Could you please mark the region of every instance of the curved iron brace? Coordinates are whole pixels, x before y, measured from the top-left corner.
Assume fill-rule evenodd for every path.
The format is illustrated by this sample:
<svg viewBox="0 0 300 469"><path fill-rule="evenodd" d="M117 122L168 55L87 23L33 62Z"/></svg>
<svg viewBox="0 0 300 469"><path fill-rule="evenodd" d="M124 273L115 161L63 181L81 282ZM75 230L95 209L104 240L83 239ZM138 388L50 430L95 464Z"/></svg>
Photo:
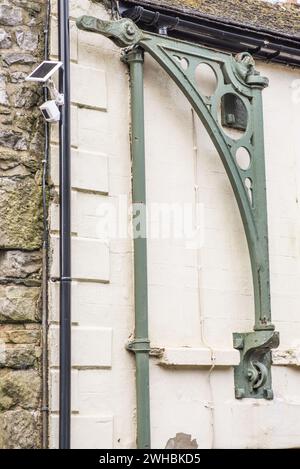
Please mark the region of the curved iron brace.
<svg viewBox="0 0 300 469"><path fill-rule="evenodd" d="M100 20L94 17L84 16L77 20L78 28L102 34L109 38L119 46L130 49L138 46L148 52L163 68L176 83L188 100L202 122L219 154L233 189L240 211L246 235L251 262L254 290L255 318L254 331L249 342L249 333L245 335L242 348L240 340L237 348L241 350L241 364L236 369L236 397L263 397L268 398L272 395L270 371L270 349L278 343L278 336L271 321L270 279L269 266L268 233L263 124L262 91L268 84L268 79L263 77L256 71L253 58L247 53L238 54L235 58L231 55L207 49L191 43L141 31L130 19L124 19L114 22ZM217 80L217 87L213 95L209 97L203 95L198 87L195 74L196 68L201 62L211 66ZM261 380L261 386L255 387L248 386L250 375L253 371L253 365L245 349L251 341L251 351L256 341L260 349L260 370L266 370L268 378ZM231 104L230 110L226 109L226 101L229 98L243 107L246 120L243 137L236 139L227 134L220 113L225 114L227 126L238 128L238 113ZM243 169L239 166L236 156L241 147L249 153L250 165ZM276 340L271 339L276 336Z"/></svg>

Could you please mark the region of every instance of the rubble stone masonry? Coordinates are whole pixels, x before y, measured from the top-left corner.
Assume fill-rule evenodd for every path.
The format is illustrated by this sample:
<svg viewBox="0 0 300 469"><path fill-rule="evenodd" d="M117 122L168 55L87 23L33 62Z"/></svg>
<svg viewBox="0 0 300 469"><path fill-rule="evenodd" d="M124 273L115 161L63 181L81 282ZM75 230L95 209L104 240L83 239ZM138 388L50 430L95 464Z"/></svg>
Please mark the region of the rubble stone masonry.
<svg viewBox="0 0 300 469"><path fill-rule="evenodd" d="M1 58L0 81L0 448L38 448L41 444L40 406L41 380L40 358L41 284L41 250L43 226L42 221L42 162L44 155L44 124L38 108L42 98L42 87L25 81L26 75L43 59L44 47L44 33L46 0L31 1L27 0L0 0L0 50Z"/></svg>

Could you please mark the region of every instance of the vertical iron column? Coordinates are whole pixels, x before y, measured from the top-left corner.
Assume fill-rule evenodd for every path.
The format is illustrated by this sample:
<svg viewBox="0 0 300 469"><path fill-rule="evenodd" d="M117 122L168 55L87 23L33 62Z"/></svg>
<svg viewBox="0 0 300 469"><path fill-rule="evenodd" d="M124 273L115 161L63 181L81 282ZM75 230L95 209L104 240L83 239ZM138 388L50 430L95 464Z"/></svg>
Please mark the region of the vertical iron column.
<svg viewBox="0 0 300 469"><path fill-rule="evenodd" d="M58 7L59 37L59 56L64 66L60 69L59 84L60 92L64 94L65 103L61 110L61 118L59 127L60 147L59 155L60 159L60 364L59 419L59 449L70 449L71 404L71 175L70 108L70 52L69 29L69 0L59 0Z"/></svg>
<svg viewBox="0 0 300 469"><path fill-rule="evenodd" d="M134 241L134 272L135 304L135 339L128 345L128 349L135 353L136 361L137 424L137 448L142 449L150 449L150 402L149 379L149 359L150 345L148 335L148 291L147 268L147 246L146 223L146 191L145 168L145 146L144 123L144 100L143 65L144 59L142 49L134 49L126 54L124 61L128 63L130 68L131 90L131 121L132 173L133 219L134 227L133 231ZM135 217L139 220L135 228Z"/></svg>
<svg viewBox="0 0 300 469"><path fill-rule="evenodd" d="M251 257L253 275L255 308L255 320L254 331L265 330L274 330L275 328L272 323L271 310L270 279L269 256L268 226L267 209L266 180L264 145L264 128L263 115L262 88L253 89L253 108L255 115L253 121L254 133L253 131L255 141L257 162L253 167L253 209L255 212L256 224L259 231L259 245L254 253Z"/></svg>

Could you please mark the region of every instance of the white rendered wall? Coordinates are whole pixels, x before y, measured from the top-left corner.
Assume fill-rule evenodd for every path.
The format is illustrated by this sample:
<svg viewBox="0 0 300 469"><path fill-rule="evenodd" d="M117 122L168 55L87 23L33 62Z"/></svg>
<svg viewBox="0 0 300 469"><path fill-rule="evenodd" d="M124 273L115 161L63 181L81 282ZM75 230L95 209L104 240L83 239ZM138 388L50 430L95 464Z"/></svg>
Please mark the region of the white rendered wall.
<svg viewBox="0 0 300 469"><path fill-rule="evenodd" d="M125 351L124 346L133 328L134 320L132 298L132 241L116 242L110 241L101 230L101 206L107 203L116 204L119 195L130 194L129 102L128 78L119 59L119 50L100 36L78 31L74 21L77 16L87 13L103 16L103 8L88 1L70 2L71 11L72 145L72 275L74 279L72 286L72 360L73 364L72 381L72 448L134 447L135 437L135 407L134 358ZM51 327L49 344L50 348L50 404L52 415L50 421L50 447L57 447L58 441L58 283L50 282ZM55 277L58 273L58 205L51 206L52 256L51 275ZM57 129L53 128L52 136L51 169L52 180L58 189L58 142ZM53 59L57 56L55 21L53 16L51 52ZM53 1L53 13L57 10Z"/></svg>
<svg viewBox="0 0 300 469"><path fill-rule="evenodd" d="M176 203L194 206L196 198L202 207L200 219L203 244L198 250L181 238L148 239L149 319L151 346L166 349L161 358L151 358L151 407L152 447L162 448L180 432L195 438L199 448L262 448L295 447L300 445L300 371L299 367L300 327L299 189L300 185L299 141L300 105L297 101L297 82L299 71L279 66L257 63L259 70L270 79L270 86L263 92L264 108L273 320L281 337L280 352L274 355L273 377L274 401L248 400L237 401L234 397L233 366L240 359L232 347L232 332L252 331L254 315L250 265L244 233L234 196L217 153L197 118L193 121L190 106L176 86L153 60L147 57L145 64L145 81L147 184L147 205ZM72 49L72 160L73 214L72 218L73 272L72 296L73 340L72 360L73 364L72 446L78 448L135 448L135 359L124 348L134 328L132 249L131 239L108 238L103 227L103 208L108 202L117 208L131 199L131 179L129 129L129 93L127 67L120 62L120 51L107 38L75 29L74 19L82 13L108 18L104 8L87 0L71 1ZM51 447L57 447L58 399L58 283L50 282L51 331L50 336L50 365ZM58 205L51 206L52 259L51 276L58 276ZM54 184L58 188L57 129L52 131L51 173ZM55 21L53 17L51 55L56 59ZM158 218L151 218L150 232L157 227ZM216 358L212 369L212 355Z"/></svg>

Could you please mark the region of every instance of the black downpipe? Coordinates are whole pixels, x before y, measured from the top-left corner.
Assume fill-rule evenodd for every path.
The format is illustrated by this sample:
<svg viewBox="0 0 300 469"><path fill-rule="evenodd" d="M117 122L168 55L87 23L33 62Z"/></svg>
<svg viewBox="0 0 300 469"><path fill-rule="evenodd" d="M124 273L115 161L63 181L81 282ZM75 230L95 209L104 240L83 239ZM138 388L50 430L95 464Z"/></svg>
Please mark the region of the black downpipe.
<svg viewBox="0 0 300 469"><path fill-rule="evenodd" d="M64 96L64 106L61 107L61 117L59 127L60 147L59 151L60 165L60 374L59 415L59 449L70 449L71 419L71 152L70 129L70 52L69 29L69 0L59 0L58 5L59 43L59 56L64 65L60 68L59 81L59 87L60 91Z"/></svg>
<svg viewBox="0 0 300 469"><path fill-rule="evenodd" d="M42 347L42 394L41 398L42 418L42 449L48 449L48 420L49 416L48 393L48 313L48 281L49 275L48 252L49 247L48 210L47 198L48 190L48 176L49 154L50 132L50 124L45 121L44 128L45 141L44 150L43 170L42 175L42 194L43 216L43 246L42 250L43 254L42 285L42 335L41 339ZM44 60L49 60L49 34L51 7L50 0L47 0L44 33ZM44 101L48 101L49 97L48 89L45 85L43 89Z"/></svg>

